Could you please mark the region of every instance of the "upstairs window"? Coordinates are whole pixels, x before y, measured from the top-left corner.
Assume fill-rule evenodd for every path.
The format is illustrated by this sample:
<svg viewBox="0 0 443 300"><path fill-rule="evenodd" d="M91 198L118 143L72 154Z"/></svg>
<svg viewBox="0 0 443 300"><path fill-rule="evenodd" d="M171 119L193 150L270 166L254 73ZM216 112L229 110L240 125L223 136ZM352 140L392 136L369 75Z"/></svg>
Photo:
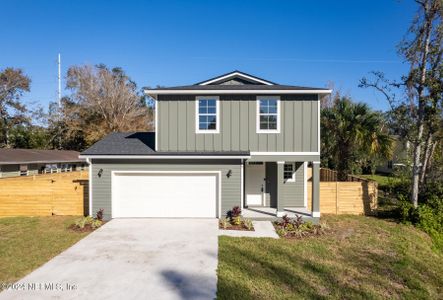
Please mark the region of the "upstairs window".
<svg viewBox="0 0 443 300"><path fill-rule="evenodd" d="M280 101L278 97L268 96L270 97L259 97L257 100L257 108L258 112L257 115L257 133L279 133L280 129Z"/></svg>
<svg viewBox="0 0 443 300"><path fill-rule="evenodd" d="M218 97L197 97L196 104L196 133L219 133L219 101Z"/></svg>

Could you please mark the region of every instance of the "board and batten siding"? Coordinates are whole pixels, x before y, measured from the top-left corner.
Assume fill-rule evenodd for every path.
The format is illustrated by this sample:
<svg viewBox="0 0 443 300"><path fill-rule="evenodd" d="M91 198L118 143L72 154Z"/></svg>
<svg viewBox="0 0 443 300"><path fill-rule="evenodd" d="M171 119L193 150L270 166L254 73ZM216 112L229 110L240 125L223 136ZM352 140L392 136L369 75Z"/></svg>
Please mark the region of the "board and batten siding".
<svg viewBox="0 0 443 300"><path fill-rule="evenodd" d="M220 133L196 134L196 95L161 95L157 101L158 117L157 127L158 151L247 151L266 152L318 152L318 107L319 103L317 95L280 95L280 133L257 133L257 95L220 95L220 108L219 119Z"/></svg>
<svg viewBox="0 0 443 300"><path fill-rule="evenodd" d="M282 194L280 200L284 202L284 207L304 207L304 170L302 162L295 162L295 181L285 181L282 185ZM266 191L265 195L266 199L266 206L268 206L276 208L277 206L277 162L266 162Z"/></svg>
<svg viewBox="0 0 443 300"><path fill-rule="evenodd" d="M111 181L111 172L114 171L221 171L221 215L225 215L232 207L241 205L241 164L240 160L149 160L106 160L93 160L92 163L92 213L94 214L103 207L104 211L105 219L110 219L112 210ZM231 175L228 179L227 174L229 170L233 170ZM99 178L98 174L100 169L104 170Z"/></svg>
<svg viewBox="0 0 443 300"><path fill-rule="evenodd" d="M295 165L296 170L295 175L295 182L288 181L283 183L282 192L283 190L282 196L285 207L304 207L304 170L303 163L299 162L296 162Z"/></svg>

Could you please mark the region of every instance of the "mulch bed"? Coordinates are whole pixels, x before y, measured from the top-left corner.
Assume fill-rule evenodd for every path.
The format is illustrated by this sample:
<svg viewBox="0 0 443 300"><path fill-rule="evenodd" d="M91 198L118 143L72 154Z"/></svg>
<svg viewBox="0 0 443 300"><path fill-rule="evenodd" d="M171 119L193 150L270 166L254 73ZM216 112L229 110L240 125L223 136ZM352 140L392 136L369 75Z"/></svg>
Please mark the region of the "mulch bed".
<svg viewBox="0 0 443 300"><path fill-rule="evenodd" d="M254 228L250 229L248 229L243 225L230 225L226 228L224 228L220 225L219 224L219 229L226 230L231 230L248 231L255 231L255 229Z"/></svg>
<svg viewBox="0 0 443 300"><path fill-rule="evenodd" d="M330 229L323 229L322 231L316 232L312 229L313 230L309 230L303 231L303 235L295 234L297 233L293 232L287 231L287 234L283 236L282 235L278 235L282 238L289 239L302 239L312 237L317 237L327 234L325 233L330 233L333 231ZM276 231L276 233L278 229L282 229L282 226L281 226L277 224L273 223L273 225ZM313 226L317 226L319 225L315 225Z"/></svg>
<svg viewBox="0 0 443 300"><path fill-rule="evenodd" d="M96 229L93 229L91 225L88 224L86 225L82 228L80 228L74 224L73 224L69 226L69 230L70 229L74 231L82 233L85 232L91 232L95 230Z"/></svg>
<svg viewBox="0 0 443 300"><path fill-rule="evenodd" d="M99 228L105 224L106 222L103 221L101 226L99 227L94 229L90 224L86 224L83 228L80 228L74 224L71 224L68 228L76 232L82 233L87 232L91 232Z"/></svg>

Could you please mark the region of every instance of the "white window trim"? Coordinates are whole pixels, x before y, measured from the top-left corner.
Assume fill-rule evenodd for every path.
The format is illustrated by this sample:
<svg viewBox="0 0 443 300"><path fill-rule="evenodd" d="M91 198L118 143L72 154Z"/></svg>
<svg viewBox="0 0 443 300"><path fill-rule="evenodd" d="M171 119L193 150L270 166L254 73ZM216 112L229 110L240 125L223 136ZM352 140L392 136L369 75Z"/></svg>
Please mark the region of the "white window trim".
<svg viewBox="0 0 443 300"><path fill-rule="evenodd" d="M195 133L198 134L215 134L220 133L220 112L219 97L217 96L197 96L195 102ZM205 130L199 129L199 100L204 99L211 99L209 98L217 100L216 101L216 129L211 129Z"/></svg>
<svg viewBox="0 0 443 300"><path fill-rule="evenodd" d="M258 96L256 102L256 132L259 133L264 133L269 134L280 133L281 114L280 111L280 97L278 96ZM270 129L266 130L264 129L260 129L260 100L267 100L269 99L273 99L277 100L277 129Z"/></svg>
<svg viewBox="0 0 443 300"><path fill-rule="evenodd" d="M292 178L288 179L285 179L286 182L294 182L296 181L295 177L296 171L296 167L295 162L285 162L284 165L288 164L288 165L292 165L293 167L293 169ZM283 171L285 174L284 166L283 167ZM283 176L284 178L284 175Z"/></svg>

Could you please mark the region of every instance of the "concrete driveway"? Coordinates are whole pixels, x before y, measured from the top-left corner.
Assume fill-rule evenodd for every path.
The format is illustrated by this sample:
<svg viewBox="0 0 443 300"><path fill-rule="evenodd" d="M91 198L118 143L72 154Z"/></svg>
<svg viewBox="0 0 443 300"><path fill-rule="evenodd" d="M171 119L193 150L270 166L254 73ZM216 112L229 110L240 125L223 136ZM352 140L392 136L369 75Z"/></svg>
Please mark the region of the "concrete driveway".
<svg viewBox="0 0 443 300"><path fill-rule="evenodd" d="M21 280L15 290L8 290L0 294L0 299L127 299L215 299L217 279L216 275L218 247L218 224L216 219L114 219Z"/></svg>

